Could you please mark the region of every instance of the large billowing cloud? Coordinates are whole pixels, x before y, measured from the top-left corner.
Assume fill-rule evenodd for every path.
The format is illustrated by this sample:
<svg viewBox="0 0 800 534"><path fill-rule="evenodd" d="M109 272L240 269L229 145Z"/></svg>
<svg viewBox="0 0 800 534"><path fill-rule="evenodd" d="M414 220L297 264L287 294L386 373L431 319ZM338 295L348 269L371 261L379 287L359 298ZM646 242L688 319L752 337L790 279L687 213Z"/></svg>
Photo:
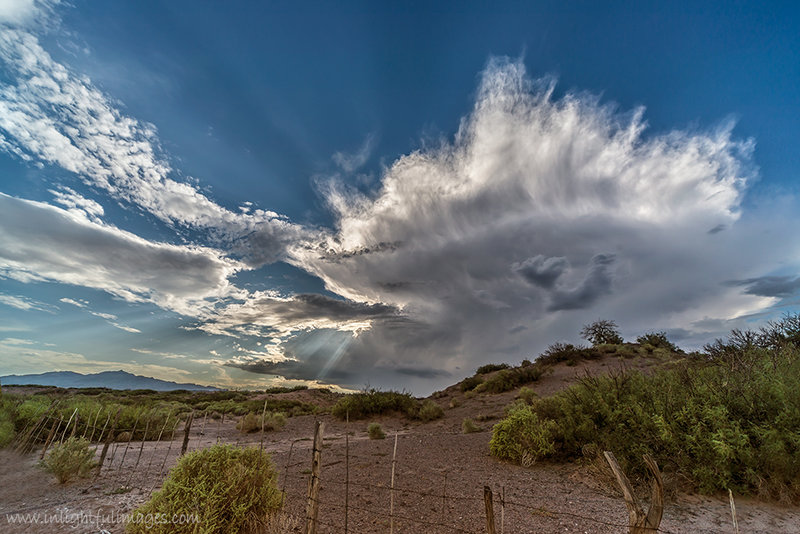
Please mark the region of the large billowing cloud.
<svg viewBox="0 0 800 534"><path fill-rule="evenodd" d="M684 334L709 333L693 323L712 318L725 322L768 308L779 294L795 287L795 280L751 280L752 273L775 267L778 260L769 242L752 238L757 230L740 221L743 191L755 172L749 160L754 143L732 139L730 123L708 131L676 131L647 135L642 109L622 113L587 94L570 94L555 99L553 81L528 79L521 63L495 59L485 71L473 112L465 118L452 142L401 157L386 171L379 189L370 196L331 181L324 193L337 218L337 231L317 247L293 248L292 262L324 279L327 289L358 302L388 304L399 308L408 322L379 322L351 342L338 364L344 369L368 369L387 383L433 384L448 372L469 372L482 361L530 357L558 338L576 339L582 324L600 317L615 319L629 331L684 327ZM747 290L723 281L742 278Z"/></svg>

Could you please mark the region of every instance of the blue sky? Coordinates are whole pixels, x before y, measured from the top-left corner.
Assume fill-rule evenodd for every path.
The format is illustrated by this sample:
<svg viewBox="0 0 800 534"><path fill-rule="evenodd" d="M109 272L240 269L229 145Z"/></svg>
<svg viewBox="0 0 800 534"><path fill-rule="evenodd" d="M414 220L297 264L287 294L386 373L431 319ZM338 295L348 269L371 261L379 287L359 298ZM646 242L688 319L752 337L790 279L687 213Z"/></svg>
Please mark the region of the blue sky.
<svg viewBox="0 0 800 534"><path fill-rule="evenodd" d="M796 308L800 287L797 227L800 17L793 3L551 2L329 3L4 1L0 10L0 374L70 370L90 372L119 368L159 378L229 386L258 386L297 381L404 388L423 393L456 381L487 361L519 362L558 340L577 342L581 325L599 318L616 319L628 339L649 330L666 330L682 347L698 347L734 328L753 327Z"/></svg>

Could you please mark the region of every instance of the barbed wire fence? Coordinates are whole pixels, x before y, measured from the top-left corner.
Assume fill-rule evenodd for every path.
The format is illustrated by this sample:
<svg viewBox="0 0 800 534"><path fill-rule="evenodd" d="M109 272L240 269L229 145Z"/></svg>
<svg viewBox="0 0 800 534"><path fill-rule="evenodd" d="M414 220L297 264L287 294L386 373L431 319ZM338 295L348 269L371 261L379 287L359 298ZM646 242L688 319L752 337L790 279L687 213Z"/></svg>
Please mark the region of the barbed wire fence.
<svg viewBox="0 0 800 534"><path fill-rule="evenodd" d="M322 425L318 425L318 447L307 437L292 439L283 465L275 465L285 515L293 519L293 531L309 534L374 532L405 533L474 533L503 534L531 531L537 524L559 521L562 529L578 523L627 533L631 525L622 518L616 521L555 508L546 496L529 489L477 482L474 487L459 487L447 482L458 478L453 471L440 470L435 473L415 473L416 477L427 476L431 489L417 489L404 483L409 474L397 478L397 466L411 467L402 453L402 442L396 433L392 456L383 453L367 455L353 452L350 447L350 433L345 433L345 447L332 447L325 444ZM73 436L90 439L98 464L94 475L117 493L137 491L146 499L161 483L169 468L185 453L216 443L232 443L242 446L264 447L264 438L238 434L235 440L223 433L226 415L220 414L215 425L208 411L182 416L171 411L166 417L155 417L152 410L139 414L130 426L120 427L111 412L102 418L100 411L81 418L76 409L68 418L58 414L56 402L31 420L10 446L21 453L31 453L41 445L41 459L55 445ZM693 532L729 534L734 530L692 528ZM344 477L332 475L329 469L344 463ZM15 511L19 513L60 504L52 502ZM660 527L643 531L674 534L678 532ZM597 509L607 508L608 500L596 502ZM312 491L316 478L317 490Z"/></svg>
<svg viewBox="0 0 800 534"><path fill-rule="evenodd" d="M345 448L324 449L317 471L308 458L292 462L291 450L285 465L280 467L281 478L280 487L284 497L284 513L294 519L306 534L375 532L404 533L472 533L504 534L533 531L548 532L557 526L559 530L579 528L590 532L603 531L679 534L674 530L663 527L634 530L624 516L617 521L555 508L549 501L550 496L534 490L477 484L473 487L448 487L447 480L455 478L453 472L443 471L437 488L419 489L397 483L391 469L402 461L395 452L390 456L367 456L353 453L348 446L346 435ZM692 527L692 532L730 534L735 531L729 529L713 529ZM327 475L326 469L344 463L344 476ZM320 490L314 495L310 490L314 477L319 479ZM595 504L598 510L608 507L608 500L598 500ZM361 463L364 469L350 470L351 462ZM319 509L319 516L307 512L313 505ZM382 459L383 470L376 468ZM310 489L302 492L303 485Z"/></svg>

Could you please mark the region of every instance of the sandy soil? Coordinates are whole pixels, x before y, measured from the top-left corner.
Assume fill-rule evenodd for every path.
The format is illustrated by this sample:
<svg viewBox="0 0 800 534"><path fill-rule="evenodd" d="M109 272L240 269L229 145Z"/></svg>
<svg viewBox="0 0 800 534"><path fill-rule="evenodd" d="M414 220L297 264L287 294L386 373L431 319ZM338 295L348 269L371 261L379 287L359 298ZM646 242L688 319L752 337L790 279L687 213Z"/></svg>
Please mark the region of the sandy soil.
<svg viewBox="0 0 800 534"><path fill-rule="evenodd" d="M498 532L513 533L626 533L626 507L614 488L592 465L542 463L526 468L497 461L487 454L491 427L517 392L467 398L452 386L434 398L445 410L445 418L426 424L412 423L398 416L376 418L388 435L386 440L368 440L365 430L369 421L340 422L327 415L318 418L326 424L322 461L319 520L321 533L345 532L345 498L348 502L347 523L349 533L387 532L390 524L392 458L395 433L397 437L394 504L394 532L402 533L485 532L484 485L492 488ZM17 533L79 532L88 534L125 532L122 524L112 523L147 499L177 459L183 435L176 435L172 441L113 446L100 477L58 485L54 478L37 467L38 453L20 456L8 450L0 451L0 532ZM263 446L271 454L277 470L279 487L285 491L287 519L283 532L300 532L306 503L315 416L292 417L282 430L265 434ZM733 532L727 496L712 497L678 494L667 504L661 531L674 533ZM738 497L735 504L741 533L800 533L800 510ZM217 442L260 445L260 434L241 435L235 428L235 420L195 422L189 449L205 447ZM541 396L557 391L583 373L603 373L620 362L604 361L573 367L560 366L533 387ZM472 434L461 434L463 417L475 418L484 431ZM10 524L12 514L38 514L40 523ZM646 368L654 363L641 360L623 364ZM297 392L291 394L311 400L313 393ZM43 525L46 514L51 522Z"/></svg>

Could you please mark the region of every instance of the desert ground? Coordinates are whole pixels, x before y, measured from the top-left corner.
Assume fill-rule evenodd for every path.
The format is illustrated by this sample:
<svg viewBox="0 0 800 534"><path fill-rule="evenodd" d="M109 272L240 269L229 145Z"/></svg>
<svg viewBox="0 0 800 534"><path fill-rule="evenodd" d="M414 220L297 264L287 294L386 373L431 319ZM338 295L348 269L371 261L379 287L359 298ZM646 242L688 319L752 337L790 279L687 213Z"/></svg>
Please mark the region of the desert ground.
<svg viewBox="0 0 800 534"><path fill-rule="evenodd" d="M284 492L284 514L276 532L302 532L311 464L313 434L316 421L324 423L324 446L321 454L319 532L383 533L392 528L399 533L486 532L484 486L491 488L498 533L627 533L627 510L607 468L598 462L550 463L542 462L526 467L499 461L488 454L492 425L502 417L504 407L514 400L517 392L466 396L455 385L430 397L444 408L445 417L428 423L412 422L398 415L346 422L325 413L335 399L313 389L281 394L321 405L321 414L290 417L284 428L263 434L243 434L236 429L237 418L195 420L189 436L189 451L219 443L261 446L272 455L279 488ZM0 451L0 531L11 533L79 532L88 534L125 532L121 519L159 488L167 471L177 460L183 440L182 425L177 433L159 442L120 443L112 446L100 474L61 485L38 466L40 450L22 455L8 449ZM669 491L660 531L675 533L734 533L728 495L703 496L682 491L679 481L665 481ZM737 517L741 533L800 533L800 509L736 495ZM652 362L642 359L631 361L606 360L586 362L576 366L559 365L531 387L540 395L550 395L587 373L600 373L619 365L647 369ZM380 422L387 438L370 440L365 430L369 422ZM482 431L462 434L462 420L471 417ZM640 496L648 495L647 481L637 481ZM393 503L391 488L393 457L395 469Z"/></svg>

